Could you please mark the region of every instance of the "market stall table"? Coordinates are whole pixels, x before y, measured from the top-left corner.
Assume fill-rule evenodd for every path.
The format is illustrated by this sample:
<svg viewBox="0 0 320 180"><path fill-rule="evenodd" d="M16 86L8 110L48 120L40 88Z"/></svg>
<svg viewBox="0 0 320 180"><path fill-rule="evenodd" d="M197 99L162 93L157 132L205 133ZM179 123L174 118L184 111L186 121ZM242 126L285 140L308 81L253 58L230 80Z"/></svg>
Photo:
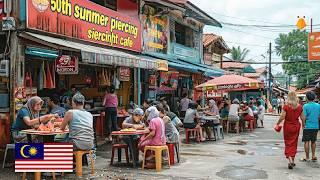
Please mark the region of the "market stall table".
<svg viewBox="0 0 320 180"><path fill-rule="evenodd" d="M42 137L43 139L43 143L52 142L54 142L54 137L55 135L68 134L69 132L69 130L61 131L63 130L47 131L40 131L33 129L29 129L25 130L21 130L21 132L27 134L28 137L29 135L28 140L30 143L31 139L31 135L37 135Z"/></svg>
<svg viewBox="0 0 320 180"><path fill-rule="evenodd" d="M220 117L218 116L206 116L204 115L199 117L200 121L208 125L205 127L212 127L213 133L215 134L215 129L214 128L215 126L220 124ZM216 135L215 135L215 139L213 140L217 140ZM209 140L211 139L210 137Z"/></svg>
<svg viewBox="0 0 320 180"><path fill-rule="evenodd" d="M138 135L142 135L145 134L145 131L141 130L137 130L135 131L113 131L111 135L116 136L128 136L129 138L129 147L130 147L132 151L131 155L133 162L133 166L135 169L136 165L136 161L138 161L138 159L136 159L136 156L139 151L138 152L138 148L134 148L134 136Z"/></svg>

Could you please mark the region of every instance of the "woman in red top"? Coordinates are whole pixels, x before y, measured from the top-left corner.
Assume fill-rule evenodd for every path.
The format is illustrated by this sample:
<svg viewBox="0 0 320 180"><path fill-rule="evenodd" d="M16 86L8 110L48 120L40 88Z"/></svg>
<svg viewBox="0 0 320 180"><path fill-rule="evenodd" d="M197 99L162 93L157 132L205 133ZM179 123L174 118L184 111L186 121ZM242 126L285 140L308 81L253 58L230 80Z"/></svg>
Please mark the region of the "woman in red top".
<svg viewBox="0 0 320 180"><path fill-rule="evenodd" d="M278 126L284 119L283 134L285 145L285 155L288 160L289 160L288 167L289 169L293 169L295 165L294 161L297 150L297 146L299 135L301 125L299 120L299 116L301 118L303 114L302 113L303 109L299 102L298 98L295 92L289 92L288 97L288 102L285 106L284 104L283 110L277 124Z"/></svg>

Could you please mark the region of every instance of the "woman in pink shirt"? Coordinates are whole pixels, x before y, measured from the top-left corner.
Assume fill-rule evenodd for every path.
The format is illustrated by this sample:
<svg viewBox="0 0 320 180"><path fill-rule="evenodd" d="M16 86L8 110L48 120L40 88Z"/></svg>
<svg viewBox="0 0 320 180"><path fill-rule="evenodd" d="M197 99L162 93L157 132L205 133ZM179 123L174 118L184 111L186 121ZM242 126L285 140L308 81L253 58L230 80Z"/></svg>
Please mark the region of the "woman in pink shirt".
<svg viewBox="0 0 320 180"><path fill-rule="evenodd" d="M145 145L146 146L159 146L164 145L166 144L165 129L165 125L163 121L159 116L160 113L159 112L155 106L148 108L146 111L147 121L149 125L147 129L146 130L146 134L142 137L141 138L139 143L138 146L141 151L144 152ZM146 156L146 160L150 158L150 154L149 152Z"/></svg>
<svg viewBox="0 0 320 180"><path fill-rule="evenodd" d="M117 119L117 115L118 99L117 95L115 93L115 87L112 85L109 90L110 91L106 93L104 97L103 106L106 108L105 112L106 122L105 120L106 126L106 131L108 135L108 140L112 142L112 138L111 134L113 130L114 131L118 130Z"/></svg>

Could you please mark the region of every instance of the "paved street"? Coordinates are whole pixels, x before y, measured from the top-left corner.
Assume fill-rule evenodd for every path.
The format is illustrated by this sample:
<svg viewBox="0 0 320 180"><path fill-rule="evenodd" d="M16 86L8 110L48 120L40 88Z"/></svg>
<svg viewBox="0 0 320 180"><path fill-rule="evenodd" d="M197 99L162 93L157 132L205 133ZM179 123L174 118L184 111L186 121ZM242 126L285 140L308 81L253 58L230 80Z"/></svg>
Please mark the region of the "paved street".
<svg viewBox="0 0 320 180"><path fill-rule="evenodd" d="M94 179L185 179L277 179L281 176L281 180L289 180L320 179L320 163L309 163L297 162L297 167L293 170L288 170L286 160L283 155L283 143L281 134L278 134L273 131L272 126L278 117L274 116L267 116L266 123L266 128L262 129L257 129L252 133L244 133L239 136L234 134L226 135L225 139L217 142L195 143L194 142L188 145L182 144L181 152L182 160L181 164L176 164L169 169L165 168L161 173L157 173L153 170L145 170L128 168L121 164L114 167L107 166L110 160L110 146L106 145L100 146L97 153L96 174L90 177ZM10 179L14 176L18 179L19 175L13 173L13 168L6 168L0 175L0 179ZM300 140L297 159L303 157L303 148ZM74 175L70 174L62 179L74 179ZM318 154L320 154L320 146L318 145ZM88 178L86 170L84 178Z"/></svg>

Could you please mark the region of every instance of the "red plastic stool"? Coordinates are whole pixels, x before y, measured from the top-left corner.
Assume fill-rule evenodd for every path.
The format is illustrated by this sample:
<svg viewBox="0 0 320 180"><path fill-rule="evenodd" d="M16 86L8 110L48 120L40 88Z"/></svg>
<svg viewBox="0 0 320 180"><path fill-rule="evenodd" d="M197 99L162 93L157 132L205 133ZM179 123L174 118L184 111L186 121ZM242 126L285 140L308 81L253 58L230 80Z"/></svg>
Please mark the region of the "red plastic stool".
<svg viewBox="0 0 320 180"><path fill-rule="evenodd" d="M174 164L174 154L176 153L177 160L178 164L180 162L179 153L179 144L171 143L167 143L166 145L168 146L170 158L170 165Z"/></svg>
<svg viewBox="0 0 320 180"><path fill-rule="evenodd" d="M247 122L249 122L248 127L249 130L252 131L254 130L254 126L255 122L254 121L256 120L253 119L249 121Z"/></svg>
<svg viewBox="0 0 320 180"><path fill-rule="evenodd" d="M200 137L198 129L194 128L193 129L185 128L186 140L186 144L190 143L189 142L189 133L192 132L190 133L195 133L196 138L199 143L200 141Z"/></svg>
<svg viewBox="0 0 320 180"><path fill-rule="evenodd" d="M113 164L114 154L115 149L120 150L117 152L121 154L121 149L125 149L126 160L127 164L129 164L129 160L128 149L128 145L126 144L113 144L112 147L112 153L111 160L110 164L112 165ZM121 155L118 154L118 159L119 157L118 161L121 162Z"/></svg>

